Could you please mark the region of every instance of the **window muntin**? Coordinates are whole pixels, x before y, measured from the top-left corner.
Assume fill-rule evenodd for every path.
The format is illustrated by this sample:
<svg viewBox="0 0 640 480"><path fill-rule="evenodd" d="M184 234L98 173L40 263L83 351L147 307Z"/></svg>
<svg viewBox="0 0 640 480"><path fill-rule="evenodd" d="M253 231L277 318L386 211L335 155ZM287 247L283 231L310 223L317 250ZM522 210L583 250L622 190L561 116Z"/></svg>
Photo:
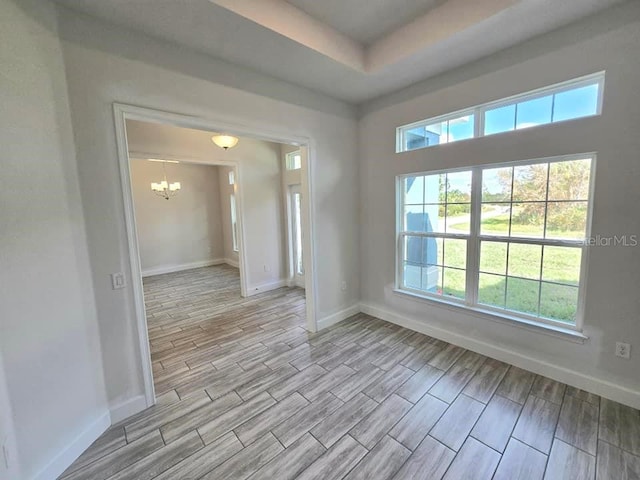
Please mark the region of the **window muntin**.
<svg viewBox="0 0 640 480"><path fill-rule="evenodd" d="M397 153L478 137L484 136L600 114L604 82L604 72L595 74L501 100L481 105L459 112L449 114L399 127L397 131Z"/></svg>
<svg viewBox="0 0 640 480"><path fill-rule="evenodd" d="M504 315L577 328L580 322L582 274L589 224L588 218L594 155L563 157L530 162L476 167L470 169L404 176L399 178L399 212L398 288L428 297L445 299L471 307L500 312Z"/></svg>

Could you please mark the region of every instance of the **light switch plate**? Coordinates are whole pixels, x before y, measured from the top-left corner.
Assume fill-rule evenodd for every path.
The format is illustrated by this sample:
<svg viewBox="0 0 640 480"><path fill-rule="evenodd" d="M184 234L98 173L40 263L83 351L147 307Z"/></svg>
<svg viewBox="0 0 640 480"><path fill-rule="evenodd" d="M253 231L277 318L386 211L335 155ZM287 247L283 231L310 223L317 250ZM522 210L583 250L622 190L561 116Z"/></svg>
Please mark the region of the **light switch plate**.
<svg viewBox="0 0 640 480"><path fill-rule="evenodd" d="M616 356L626 359L630 358L631 345L627 343L620 342L616 342L616 350L615 352Z"/></svg>
<svg viewBox="0 0 640 480"><path fill-rule="evenodd" d="M124 275L121 271L116 273L112 273L111 276L112 288L113 290L120 289L124 288L126 285L126 280Z"/></svg>

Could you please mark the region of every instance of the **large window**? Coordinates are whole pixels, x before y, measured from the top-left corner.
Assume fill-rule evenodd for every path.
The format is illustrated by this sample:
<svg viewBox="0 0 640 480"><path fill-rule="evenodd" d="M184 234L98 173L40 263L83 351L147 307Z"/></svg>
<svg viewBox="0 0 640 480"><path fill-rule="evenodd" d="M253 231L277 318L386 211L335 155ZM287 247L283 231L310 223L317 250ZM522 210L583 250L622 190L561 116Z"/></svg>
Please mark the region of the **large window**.
<svg viewBox="0 0 640 480"><path fill-rule="evenodd" d="M465 110L402 126L397 129L397 153L463 140L532 127L546 124L601 114L604 76L602 72L512 97L470 108Z"/></svg>
<svg viewBox="0 0 640 480"><path fill-rule="evenodd" d="M398 234L398 288L421 296L443 299L470 307L541 322L574 327L579 326L583 285L581 280L589 227L590 195L594 155L584 155L479 167L469 169L410 175L399 177Z"/></svg>

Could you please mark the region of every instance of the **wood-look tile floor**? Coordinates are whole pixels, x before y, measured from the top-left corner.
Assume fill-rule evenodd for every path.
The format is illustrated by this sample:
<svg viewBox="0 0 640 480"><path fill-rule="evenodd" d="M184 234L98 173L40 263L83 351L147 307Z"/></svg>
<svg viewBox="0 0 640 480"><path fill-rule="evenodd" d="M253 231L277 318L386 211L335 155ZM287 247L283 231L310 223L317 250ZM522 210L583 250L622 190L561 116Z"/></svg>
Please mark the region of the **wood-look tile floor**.
<svg viewBox="0 0 640 480"><path fill-rule="evenodd" d="M366 315L357 315L316 335L304 330L304 291L286 288L244 299L240 298L238 271L223 265L145 279L145 290L155 383L159 404L109 429L63 475L64 480L273 479L430 479L508 479L627 480L640 478L640 413L634 409Z"/></svg>

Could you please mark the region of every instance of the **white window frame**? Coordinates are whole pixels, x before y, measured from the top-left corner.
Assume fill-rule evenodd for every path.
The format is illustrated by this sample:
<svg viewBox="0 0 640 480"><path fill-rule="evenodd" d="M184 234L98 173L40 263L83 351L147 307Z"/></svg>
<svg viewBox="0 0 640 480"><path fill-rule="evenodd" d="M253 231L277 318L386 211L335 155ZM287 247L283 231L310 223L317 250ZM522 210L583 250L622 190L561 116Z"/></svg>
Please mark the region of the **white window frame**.
<svg viewBox="0 0 640 480"><path fill-rule="evenodd" d="M598 84L598 96L596 113L571 119L549 122L538 126L560 123L602 115L605 80L605 70L588 75L549 86L483 104L400 126L396 130L396 153L402 153L462 141L488 136L498 135L515 131L515 129L488 135L484 135L484 118L487 111L536 99L550 95L557 94L591 85ZM459 118L468 115L474 115L474 135L470 138L412 149L405 149L405 132L414 128ZM520 131L525 129L517 129Z"/></svg>
<svg viewBox="0 0 640 480"><path fill-rule="evenodd" d="M418 172L396 176L396 267L395 290L418 298L463 308L475 312L487 314L514 322L565 330L564 329L582 332L584 320L584 309L588 267L589 245L588 239L591 235L594 184L597 156L595 152L551 157L494 164L487 164L469 167ZM482 198L482 171L487 169L577 160L591 158L589 194L585 233L585 240L566 240L494 235L481 235L480 231ZM582 248L575 324L500 308L478 303L480 241L503 242L565 247L577 247ZM472 171L470 230L469 235L437 232L418 232L403 230L404 216L404 180L409 177L460 172ZM404 285L404 274L403 241L406 236L467 239L467 245L465 300L410 288Z"/></svg>

